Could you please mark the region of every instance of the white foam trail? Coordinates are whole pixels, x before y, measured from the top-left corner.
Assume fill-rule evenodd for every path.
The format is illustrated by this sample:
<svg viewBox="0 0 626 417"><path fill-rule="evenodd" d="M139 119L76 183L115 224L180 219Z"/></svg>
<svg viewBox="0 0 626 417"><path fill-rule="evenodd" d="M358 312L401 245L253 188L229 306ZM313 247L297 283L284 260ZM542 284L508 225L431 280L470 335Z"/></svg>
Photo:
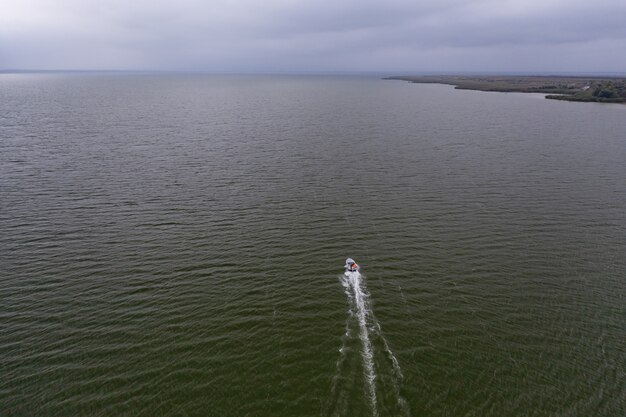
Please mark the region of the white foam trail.
<svg viewBox="0 0 626 417"><path fill-rule="evenodd" d="M344 393L339 386L341 380L342 372L351 351L349 345L353 336L352 324L355 320L356 315L354 311L354 297L353 297L350 283L346 276L342 274L339 278L340 283L344 287L344 291L349 306L345 323L345 332L342 338L342 343L339 349L339 357L336 363L336 373L332 380L331 386L332 402L330 402L327 416L340 417L346 414L347 410L347 400Z"/></svg>
<svg viewBox="0 0 626 417"><path fill-rule="evenodd" d="M376 324L380 338L382 341L386 352L390 360L391 360L394 372L396 378L401 381L403 379L403 375L398 361L397 359L391 350L385 337L383 336L382 331L380 324L377 321Z"/></svg>
<svg viewBox="0 0 626 417"><path fill-rule="evenodd" d="M373 348L369 336L369 331L367 325L367 320L368 312L366 296L361 288L361 274L357 271L352 272L348 275L349 283L353 290L357 319L359 326L360 332L359 336L362 343L362 355L364 368L373 416L378 417L376 402L377 404L376 391L376 374L374 365Z"/></svg>
<svg viewBox="0 0 626 417"><path fill-rule="evenodd" d="M340 349L340 356L337 362L337 376L333 379L332 390L335 399L332 416L342 416L347 412L345 401L337 387L337 383L342 371L342 367L350 354L351 350L348 345L351 339L358 336L361 346L361 359L365 383L366 395L369 399L372 417L378 417L377 396L377 383L378 377L375 357L381 359L381 353L386 358L386 362L390 365L391 377L391 385L378 386L378 388L392 389L396 399L397 409L397 414L407 417L411 415L408 404L400 393L403 377L401 369L397 359L393 353L371 308L368 291L359 272L351 272L341 275L340 281L344 289L349 307L346 322L346 332L342 339L342 345ZM380 344L380 353L375 350L375 343ZM387 368L383 368L377 370L385 373Z"/></svg>
<svg viewBox="0 0 626 417"><path fill-rule="evenodd" d="M399 363L397 359L390 348L386 339L383 335L381 327L379 323L375 321L377 327L379 339L383 342L384 349L386 353L392 364L394 380L393 383L393 388L395 392L397 405L402 412L404 416L410 417L410 410L408 404L405 399L400 392L400 386L403 379L403 375Z"/></svg>

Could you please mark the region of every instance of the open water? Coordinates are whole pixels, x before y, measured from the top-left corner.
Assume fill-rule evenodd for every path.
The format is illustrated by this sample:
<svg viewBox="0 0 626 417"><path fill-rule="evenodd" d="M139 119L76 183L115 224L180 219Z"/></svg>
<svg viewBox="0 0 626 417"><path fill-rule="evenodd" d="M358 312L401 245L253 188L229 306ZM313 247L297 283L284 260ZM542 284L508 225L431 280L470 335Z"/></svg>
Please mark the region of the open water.
<svg viewBox="0 0 626 417"><path fill-rule="evenodd" d="M230 76L143 74L0 74L0 416L285 416L359 417L626 416L626 106L550 101L536 95L487 93L353 76ZM362 265L361 274L343 275L343 261L349 255Z"/></svg>

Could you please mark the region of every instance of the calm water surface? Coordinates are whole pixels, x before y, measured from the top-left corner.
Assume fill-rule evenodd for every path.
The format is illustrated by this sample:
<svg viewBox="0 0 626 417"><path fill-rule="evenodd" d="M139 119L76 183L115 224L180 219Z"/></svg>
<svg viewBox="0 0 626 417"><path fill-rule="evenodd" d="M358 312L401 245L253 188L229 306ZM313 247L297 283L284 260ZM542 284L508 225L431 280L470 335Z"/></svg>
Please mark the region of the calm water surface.
<svg viewBox="0 0 626 417"><path fill-rule="evenodd" d="M2 74L0 78L0 415L5 416L395 416L626 416L626 106L558 102L531 95L457 91L448 86L407 84L364 77ZM342 277L343 260L349 255L362 264L362 276Z"/></svg>

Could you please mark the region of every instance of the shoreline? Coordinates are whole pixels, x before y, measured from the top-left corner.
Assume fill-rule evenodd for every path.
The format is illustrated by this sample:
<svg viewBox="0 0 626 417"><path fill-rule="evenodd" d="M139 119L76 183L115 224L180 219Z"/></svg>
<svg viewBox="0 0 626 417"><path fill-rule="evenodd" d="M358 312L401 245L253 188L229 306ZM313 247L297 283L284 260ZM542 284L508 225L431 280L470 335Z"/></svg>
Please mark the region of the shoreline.
<svg viewBox="0 0 626 417"><path fill-rule="evenodd" d="M546 99L581 102L614 103L626 104L626 78L616 77L550 76L441 76L429 75L427 76L394 76L382 78L385 80L393 80L406 81L411 83L440 84L452 85L455 89L494 92L540 93L546 95Z"/></svg>

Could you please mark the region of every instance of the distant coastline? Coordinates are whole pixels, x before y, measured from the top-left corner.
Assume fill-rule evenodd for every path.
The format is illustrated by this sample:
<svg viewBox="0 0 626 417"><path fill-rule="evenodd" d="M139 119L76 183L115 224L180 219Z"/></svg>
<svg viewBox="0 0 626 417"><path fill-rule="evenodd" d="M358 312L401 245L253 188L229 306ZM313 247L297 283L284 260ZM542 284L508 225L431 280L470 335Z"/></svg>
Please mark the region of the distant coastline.
<svg viewBox="0 0 626 417"><path fill-rule="evenodd" d="M387 80L400 80L415 83L432 83L453 85L457 89L461 89L481 91L503 92L546 93L546 99L550 99L570 101L612 103L626 103L626 78L620 77L553 76L477 76L429 75L427 76L395 76L383 78Z"/></svg>

